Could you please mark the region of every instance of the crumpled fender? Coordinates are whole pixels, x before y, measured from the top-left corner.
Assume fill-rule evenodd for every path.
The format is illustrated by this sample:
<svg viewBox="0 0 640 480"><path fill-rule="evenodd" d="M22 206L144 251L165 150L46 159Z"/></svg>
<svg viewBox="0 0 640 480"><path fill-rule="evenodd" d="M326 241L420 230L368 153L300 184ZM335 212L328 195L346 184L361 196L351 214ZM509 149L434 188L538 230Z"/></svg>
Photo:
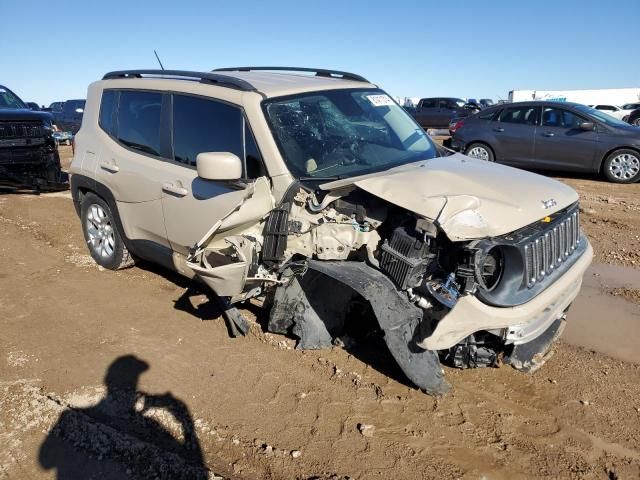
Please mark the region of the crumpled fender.
<svg viewBox="0 0 640 480"><path fill-rule="evenodd" d="M384 340L392 355L410 381L431 395L443 395L451 388L444 378L437 352L425 350L417 346L416 341L420 337L420 327L423 316L422 310L414 305L396 289L393 283L386 275L362 262L348 261L324 261L308 260L308 271L305 276L320 273L350 287L369 302L381 328L384 333ZM305 288L304 276L301 282L291 281L287 286L279 287L283 289L280 294L276 293L279 302L274 303L270 321L270 328L281 332L293 322L299 324L293 332L301 336L301 344L316 348L328 346L329 333L335 321L335 315L323 319L322 311L326 307L313 308L314 304L330 304L336 308L335 293L346 289L335 288L333 292L326 289ZM343 310L346 304L342 303L336 306ZM293 289L289 291L295 295L286 295L287 288ZM308 333L312 338L303 336Z"/></svg>

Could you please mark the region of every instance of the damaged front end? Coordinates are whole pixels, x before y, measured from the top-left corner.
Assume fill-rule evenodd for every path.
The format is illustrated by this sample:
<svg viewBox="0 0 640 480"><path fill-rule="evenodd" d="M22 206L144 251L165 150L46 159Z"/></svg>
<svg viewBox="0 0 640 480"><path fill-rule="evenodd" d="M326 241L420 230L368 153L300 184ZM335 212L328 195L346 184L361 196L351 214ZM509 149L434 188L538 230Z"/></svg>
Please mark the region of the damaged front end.
<svg viewBox="0 0 640 480"><path fill-rule="evenodd" d="M449 388L439 363L461 368L496 366L503 362L525 371L535 371L548 357L549 350L563 329L565 312L578 291L582 274L590 260L590 246L580 232L577 203L509 234L479 240L451 241L437 222L395 205L352 185L329 191L320 200L316 193L296 183L277 206L273 205L266 182L257 181L239 206L216 225L189 258L188 265L229 305L252 298L260 298L270 309L268 328L273 332L298 336L298 349L330 348L335 338L342 336L356 316L367 315L381 333L390 352L409 380L429 394L443 395ZM561 280L560 294L546 287Z"/></svg>
<svg viewBox="0 0 640 480"><path fill-rule="evenodd" d="M14 190L25 190L39 192L65 190L69 188L68 175L61 171L60 160L50 121L45 117L33 117L34 112L20 112L20 115L10 115L6 112L0 112L0 186Z"/></svg>

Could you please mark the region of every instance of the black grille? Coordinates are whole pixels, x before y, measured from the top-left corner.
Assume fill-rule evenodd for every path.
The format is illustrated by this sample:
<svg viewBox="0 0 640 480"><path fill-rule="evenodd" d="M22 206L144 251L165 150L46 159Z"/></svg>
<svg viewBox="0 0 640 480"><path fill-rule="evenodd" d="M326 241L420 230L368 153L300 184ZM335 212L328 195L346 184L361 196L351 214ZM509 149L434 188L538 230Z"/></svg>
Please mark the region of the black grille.
<svg viewBox="0 0 640 480"><path fill-rule="evenodd" d="M426 270L431 257L429 253L429 244L414 236L407 232L404 227L398 227L394 232L390 242L385 241L381 248L383 249L380 257L380 266L392 279L401 290L419 285Z"/></svg>
<svg viewBox="0 0 640 480"><path fill-rule="evenodd" d="M0 122L0 139L12 139L35 138L40 138L44 136L44 130L41 122Z"/></svg>
<svg viewBox="0 0 640 480"><path fill-rule="evenodd" d="M283 260L287 244L288 230L288 221L289 211L291 207L290 203L286 202L272 210L265 224L263 233L264 239L262 251L262 259L268 265L272 265L277 264Z"/></svg>

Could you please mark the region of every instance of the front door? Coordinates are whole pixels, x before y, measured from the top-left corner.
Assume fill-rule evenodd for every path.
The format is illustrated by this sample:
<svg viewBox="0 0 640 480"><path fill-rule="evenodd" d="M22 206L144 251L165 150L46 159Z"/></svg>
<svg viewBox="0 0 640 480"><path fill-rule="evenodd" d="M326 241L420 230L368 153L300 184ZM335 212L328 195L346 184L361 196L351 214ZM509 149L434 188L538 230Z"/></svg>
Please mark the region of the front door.
<svg viewBox="0 0 640 480"><path fill-rule="evenodd" d="M593 166L598 138L597 130L587 131L580 129L580 123L592 121L561 107L543 107L542 123L536 135L535 148L535 158L542 168L590 171Z"/></svg>
<svg viewBox="0 0 640 480"><path fill-rule="evenodd" d="M241 204L247 197L252 182L266 175L258 149L240 108L227 103L190 95L174 94L172 98L173 156L162 183L162 201L167 235L173 250L184 255L219 221ZM198 177L196 169L196 156L203 152L230 152L245 160L244 183L205 180ZM248 224L255 223L273 207L269 201L242 218Z"/></svg>

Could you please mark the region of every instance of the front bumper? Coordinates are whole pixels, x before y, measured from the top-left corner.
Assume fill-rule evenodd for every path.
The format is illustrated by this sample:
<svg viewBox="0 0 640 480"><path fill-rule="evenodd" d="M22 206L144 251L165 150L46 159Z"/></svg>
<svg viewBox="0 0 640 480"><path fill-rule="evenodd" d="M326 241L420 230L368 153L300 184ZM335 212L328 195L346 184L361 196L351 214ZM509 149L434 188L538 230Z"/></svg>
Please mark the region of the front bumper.
<svg viewBox="0 0 640 480"><path fill-rule="evenodd" d="M473 333L483 330L492 330L510 327L509 334L517 338L512 338L512 344L525 343L545 331L554 321L562 316L579 293L583 276L593 257L593 249L588 242L584 252L563 275L547 288L527 303L512 307L497 307L488 305L471 295L461 297L451 311L441 319L431 334L416 344L427 350L442 350L452 347Z"/></svg>

